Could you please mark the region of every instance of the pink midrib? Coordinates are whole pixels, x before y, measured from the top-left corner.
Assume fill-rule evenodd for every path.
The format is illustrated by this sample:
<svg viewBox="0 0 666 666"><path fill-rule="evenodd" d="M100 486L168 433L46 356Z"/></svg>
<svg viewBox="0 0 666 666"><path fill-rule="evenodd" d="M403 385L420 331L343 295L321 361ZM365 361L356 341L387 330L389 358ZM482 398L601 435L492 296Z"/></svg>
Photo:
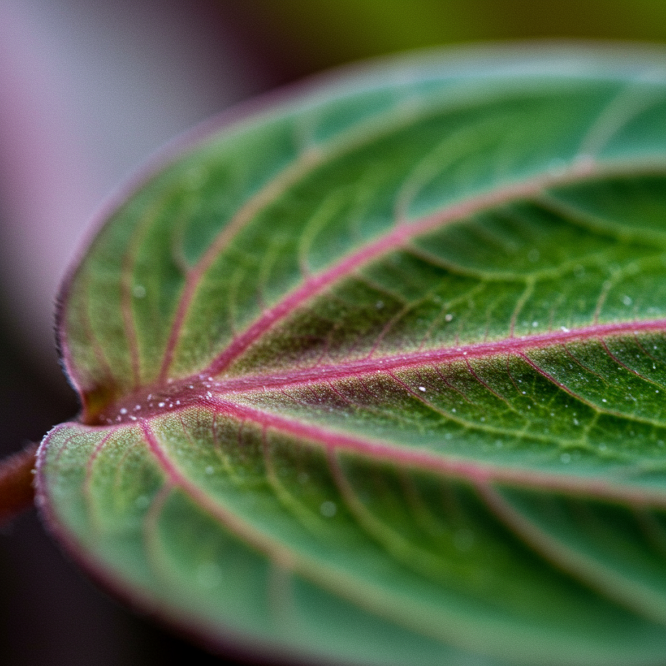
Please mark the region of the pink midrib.
<svg viewBox="0 0 666 666"><path fill-rule="evenodd" d="M417 352L364 358L343 363L296 368L289 371L231 377L217 381L210 377L192 376L170 383L145 387L106 407L103 414L82 415L81 421L90 425L102 425L135 421L140 417L144 418L163 414L166 407L174 413L193 406L208 404L207 396L237 395L298 385L317 384L376 374L389 376L391 372L413 368L426 368L444 364L496 357L523 356L530 350L554 348L589 341L603 341L609 337L666 332L666 319L595 324L570 330L561 330L521 337L509 337L499 340L436 348Z"/></svg>
<svg viewBox="0 0 666 666"><path fill-rule="evenodd" d="M408 222L400 222L388 233L345 257L325 271L307 278L302 285L290 293L274 307L267 309L242 333L236 337L201 373L216 376L229 367L239 356L268 330L337 281L353 274L355 270L377 258L407 245L412 239L448 224L456 222L487 209L517 200L538 196L544 189L601 176L604 172L611 176L617 169L612 165L605 165L604 171L589 164L578 165L574 162L567 172L556 176L544 173L522 182L510 183L484 194L478 194L449 207L445 210ZM160 380L165 381L173 361L180 334L200 280L218 254L211 249L188 277L177 311L173 326L165 352L165 358L160 375ZM233 235L228 229L224 231L214 245L218 251L228 243ZM239 219L232 221L233 230L239 231L243 225ZM249 215L245 214L241 218L243 223L249 221ZM263 192L259 194L262 200L270 198ZM260 208L254 202L251 208L254 212ZM647 165L647 171L653 171L654 165Z"/></svg>
<svg viewBox="0 0 666 666"><path fill-rule="evenodd" d="M432 364L445 363L498 356L515 355L530 350L593 340L600 340L610 336L666 331L666 319L597 324L570 330L562 330L520 337L511 337L499 340L461 345L396 355L362 359L346 363L316 366L310 368L296 369L286 373L260 374L222 380L216 386L216 390L226 392L242 392L287 386L296 384L345 379L361 375L387 372L391 370L424 367Z"/></svg>

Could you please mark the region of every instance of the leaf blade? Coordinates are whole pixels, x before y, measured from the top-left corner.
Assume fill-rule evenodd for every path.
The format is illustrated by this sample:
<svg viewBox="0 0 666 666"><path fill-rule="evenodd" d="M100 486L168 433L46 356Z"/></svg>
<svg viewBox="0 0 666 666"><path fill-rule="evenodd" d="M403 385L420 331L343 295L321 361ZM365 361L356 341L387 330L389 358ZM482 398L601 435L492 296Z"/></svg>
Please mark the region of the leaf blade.
<svg viewBox="0 0 666 666"><path fill-rule="evenodd" d="M305 654L375 663L439 663L474 651L504 662L576 664L662 663L666 599L659 576L666 559L662 533L666 500L663 320L666 195L666 81L644 65L603 62L592 52L573 65L565 50L549 64L508 57L438 72L436 60L387 71L366 90L361 79L285 104L215 135L151 178L104 226L70 284L62 320L66 364L84 400L84 423L64 426L46 439L40 453L40 493L54 524L98 565L167 615L217 637L228 631ZM340 619L341 610L360 619L354 626Z"/></svg>

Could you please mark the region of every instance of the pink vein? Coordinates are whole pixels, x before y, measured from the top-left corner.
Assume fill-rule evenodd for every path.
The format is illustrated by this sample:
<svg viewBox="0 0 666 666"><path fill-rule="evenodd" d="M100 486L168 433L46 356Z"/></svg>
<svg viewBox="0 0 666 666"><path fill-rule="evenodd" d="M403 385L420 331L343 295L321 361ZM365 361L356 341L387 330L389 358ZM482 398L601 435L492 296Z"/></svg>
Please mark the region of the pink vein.
<svg viewBox="0 0 666 666"><path fill-rule="evenodd" d="M181 331L189 308L203 276L217 258L224 248L228 246L235 235L265 206L277 197L291 184L297 181L304 173L321 159L316 151L302 153L298 159L262 188L241 207L231 220L220 232L198 262L187 274L185 284L174 319L174 323L165 350L163 363L160 372L160 381L164 382L170 368Z"/></svg>
<svg viewBox="0 0 666 666"><path fill-rule="evenodd" d="M214 409L228 417L251 421L263 428L269 428L323 446L329 453L343 451L353 452L403 466L433 471L460 478L476 484L484 484L497 481L542 489L560 490L607 498L621 497L638 505L666 506L666 497L663 492L626 488L596 479L586 478L577 479L572 477L544 472L520 470L491 464L440 456L414 448L409 450L401 449L378 440L366 439L287 418L251 407L213 398L206 402Z"/></svg>
<svg viewBox="0 0 666 666"><path fill-rule="evenodd" d="M610 336L655 331L666 331L666 319L597 324L570 330L563 330L522 337L512 337L490 342L476 343L448 348L433 349L414 353L368 359L333 365L321 365L316 367L275 374L246 376L224 380L214 387L217 392L240 392L281 386L347 378L366 374L385 373L392 370L494 356L520 354L531 349L560 345L578 341L595 340Z"/></svg>
<svg viewBox="0 0 666 666"><path fill-rule="evenodd" d="M325 271L311 277L274 307L267 310L242 334L236 337L224 351L216 357L204 372L211 375L217 375L223 371L256 340L265 332L294 311L301 305L340 279L351 274L361 266L384 254L404 247L414 237L435 229L445 224L455 222L484 209L510 201L518 197L536 196L545 186L552 184L553 177L542 176L523 183L511 184L490 193L465 201L446 210L409 223L401 223L395 226L391 232L369 244L360 250L347 256Z"/></svg>
<svg viewBox="0 0 666 666"><path fill-rule="evenodd" d="M447 224L456 222L489 208L507 203L516 199L538 196L545 188L600 176L602 170L592 170L587 166L579 168L573 166L564 176L540 175L524 182L510 183L493 191L470 198L439 212L410 222L402 222L393 227L392 231L346 257L326 270L310 277L275 306L266 310L245 332L234 338L227 348L216 357L204 372L212 376L220 374L263 334L306 302L320 293L340 279L350 275L359 268L384 254L404 247L414 238ZM180 328L185 312L184 298L174 330ZM208 254L212 262L215 252L212 247ZM613 173L613 167L608 167L604 172ZM169 360L173 351L174 340L169 352ZM253 205L252 210L258 210L258 205Z"/></svg>
<svg viewBox="0 0 666 666"><path fill-rule="evenodd" d="M286 568L293 566L294 560L293 553L288 548L282 547L263 533L217 503L205 492L195 484L191 482L174 464L167 455L154 433L146 421L142 419L141 426L148 447L159 463L166 475L170 484L183 490L204 509L228 527L244 537L255 547L264 552L269 552Z"/></svg>

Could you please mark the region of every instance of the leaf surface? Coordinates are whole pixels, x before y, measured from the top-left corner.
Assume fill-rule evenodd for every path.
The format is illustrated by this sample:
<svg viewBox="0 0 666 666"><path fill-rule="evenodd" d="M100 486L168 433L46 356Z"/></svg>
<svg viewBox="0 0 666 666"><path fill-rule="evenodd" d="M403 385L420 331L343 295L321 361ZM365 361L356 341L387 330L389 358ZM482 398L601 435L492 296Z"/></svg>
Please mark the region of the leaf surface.
<svg viewBox="0 0 666 666"><path fill-rule="evenodd" d="M545 48L532 52L486 51L405 59L330 81L227 124L181 152L113 211L64 289L59 329L64 364L84 404L79 422L60 425L45 438L39 453L39 501L54 531L96 575L148 609L219 644L229 640L277 654L375 664L469 664L473 653L488 664L665 664L666 642L666 59L664 54Z"/></svg>

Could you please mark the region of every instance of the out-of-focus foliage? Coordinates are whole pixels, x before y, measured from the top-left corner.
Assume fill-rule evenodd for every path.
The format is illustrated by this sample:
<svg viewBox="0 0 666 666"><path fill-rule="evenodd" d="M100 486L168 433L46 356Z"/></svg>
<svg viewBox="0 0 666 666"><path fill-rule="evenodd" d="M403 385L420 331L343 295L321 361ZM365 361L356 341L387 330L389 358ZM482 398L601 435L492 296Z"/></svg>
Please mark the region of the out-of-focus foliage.
<svg viewBox="0 0 666 666"><path fill-rule="evenodd" d="M283 59L289 68L299 73L314 71L343 62L401 50L465 41L548 38L562 39L573 38L666 41L666 3L661 0L563 0L556 2L524 0L338 0L331 2L320 0L245 0L233 13L245 28L250 39L257 39L256 48L269 50L278 60Z"/></svg>

